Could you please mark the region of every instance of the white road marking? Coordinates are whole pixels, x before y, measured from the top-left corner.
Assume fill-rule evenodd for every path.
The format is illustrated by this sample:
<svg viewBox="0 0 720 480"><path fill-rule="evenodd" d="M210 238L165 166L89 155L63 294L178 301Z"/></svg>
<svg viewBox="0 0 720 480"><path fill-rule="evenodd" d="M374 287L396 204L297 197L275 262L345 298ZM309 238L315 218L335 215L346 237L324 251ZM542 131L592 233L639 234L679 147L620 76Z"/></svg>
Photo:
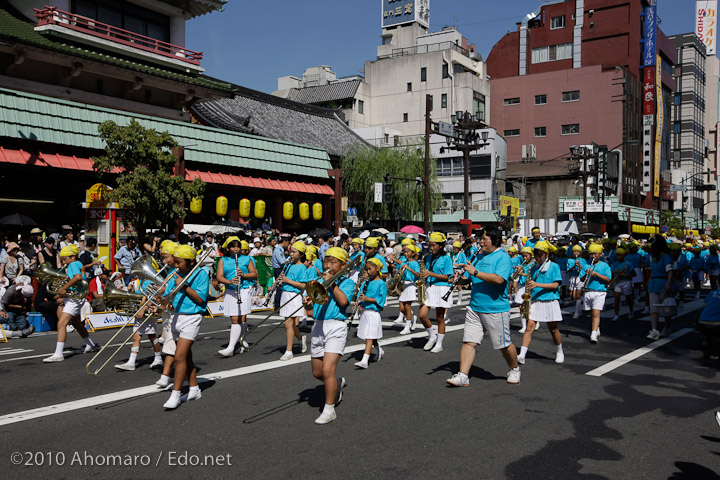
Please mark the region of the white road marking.
<svg viewBox="0 0 720 480"><path fill-rule="evenodd" d="M151 385L116 392L57 404L0 416L0 426L7 425L95 406L161 392L155 385ZM203 375L197 379L199 383L231 378L294 365L309 362L311 358L309 354L296 356L288 361L276 360L254 365L246 366ZM417 333L379 340L380 345L387 345L405 342L411 339L427 336L427 332L423 330ZM360 343L345 348L346 354L364 350L364 343ZM445 333L457 331L463 329L464 325L448 326Z"/></svg>
<svg viewBox="0 0 720 480"><path fill-rule="evenodd" d="M665 338L655 341L644 347L635 350L619 358L586 373L586 375L593 376L601 376L626 364L662 346L694 330L693 328L684 328Z"/></svg>
<svg viewBox="0 0 720 480"><path fill-rule="evenodd" d="M6 349L0 350L0 355L9 355L21 353L31 352L34 350L22 349L15 349L9 348L11 349Z"/></svg>

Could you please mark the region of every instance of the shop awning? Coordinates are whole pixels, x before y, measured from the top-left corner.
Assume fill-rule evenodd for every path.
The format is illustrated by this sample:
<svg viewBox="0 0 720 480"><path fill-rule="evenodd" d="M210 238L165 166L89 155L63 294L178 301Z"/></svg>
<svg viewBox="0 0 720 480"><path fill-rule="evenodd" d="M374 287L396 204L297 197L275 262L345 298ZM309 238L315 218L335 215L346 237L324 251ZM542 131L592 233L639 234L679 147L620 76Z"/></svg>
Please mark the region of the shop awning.
<svg viewBox="0 0 720 480"><path fill-rule="evenodd" d="M239 187L323 195L334 195L333 189L327 185L303 182L280 180L196 170L186 169L186 180L192 180L199 177L205 182L209 183L234 186ZM6 149L0 146L0 163L8 163L21 165L50 167L75 170L93 171L93 164L90 158L52 154L37 152L33 153L20 150Z"/></svg>

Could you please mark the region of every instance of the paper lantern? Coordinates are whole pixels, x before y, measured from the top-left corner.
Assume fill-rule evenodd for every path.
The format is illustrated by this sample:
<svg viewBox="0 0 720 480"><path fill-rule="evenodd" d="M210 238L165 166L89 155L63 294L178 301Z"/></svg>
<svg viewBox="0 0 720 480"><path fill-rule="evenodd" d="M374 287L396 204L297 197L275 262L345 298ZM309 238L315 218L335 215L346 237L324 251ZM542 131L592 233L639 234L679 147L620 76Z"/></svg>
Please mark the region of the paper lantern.
<svg viewBox="0 0 720 480"><path fill-rule="evenodd" d="M246 198L244 198L240 200L239 205L239 216L243 218L246 218L250 216L251 206L251 201Z"/></svg>
<svg viewBox="0 0 720 480"><path fill-rule="evenodd" d="M190 205L190 209L191 213L196 214L197 214L201 213L202 209L202 199L195 197L191 199Z"/></svg>
<svg viewBox="0 0 720 480"><path fill-rule="evenodd" d="M315 202L312 209L313 215L313 219L317 221L321 220L322 218L323 211L323 207L321 203L317 202Z"/></svg>
<svg viewBox="0 0 720 480"><path fill-rule="evenodd" d="M294 210L294 206L292 202L285 202L283 205L283 218L286 220L290 220L293 218Z"/></svg>
<svg viewBox="0 0 720 480"><path fill-rule="evenodd" d="M255 202L254 209L254 214L255 218L264 218L265 214L266 205L264 201L262 200L258 200Z"/></svg>
<svg viewBox="0 0 720 480"><path fill-rule="evenodd" d="M216 200L216 214L219 216L223 217L227 214L228 208L228 199L224 196L219 196Z"/></svg>
<svg viewBox="0 0 720 480"><path fill-rule="evenodd" d="M308 203L304 202L303 202L299 204L299 210L298 208L299 218L303 221L305 221L309 219L310 213L310 208Z"/></svg>

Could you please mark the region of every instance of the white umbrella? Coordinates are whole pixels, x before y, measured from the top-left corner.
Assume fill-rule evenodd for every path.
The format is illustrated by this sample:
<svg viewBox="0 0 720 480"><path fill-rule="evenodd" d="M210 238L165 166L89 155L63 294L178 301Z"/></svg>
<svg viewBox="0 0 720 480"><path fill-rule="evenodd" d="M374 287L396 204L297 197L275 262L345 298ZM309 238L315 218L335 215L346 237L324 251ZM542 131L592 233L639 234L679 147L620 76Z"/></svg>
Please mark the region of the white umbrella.
<svg viewBox="0 0 720 480"><path fill-rule="evenodd" d="M364 230L359 234L358 238L365 239L369 237L370 235L370 231L368 230Z"/></svg>
<svg viewBox="0 0 720 480"><path fill-rule="evenodd" d="M384 235L386 235L390 233L387 229L381 228L377 228L373 230L376 231Z"/></svg>

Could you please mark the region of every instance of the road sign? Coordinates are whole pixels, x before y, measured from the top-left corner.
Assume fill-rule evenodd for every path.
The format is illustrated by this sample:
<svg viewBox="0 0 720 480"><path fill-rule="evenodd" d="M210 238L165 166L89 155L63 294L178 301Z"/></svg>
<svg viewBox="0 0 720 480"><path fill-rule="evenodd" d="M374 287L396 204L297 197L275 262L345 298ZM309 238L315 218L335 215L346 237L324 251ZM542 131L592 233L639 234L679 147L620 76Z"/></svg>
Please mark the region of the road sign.
<svg viewBox="0 0 720 480"><path fill-rule="evenodd" d="M685 185L670 185L669 191L672 192L684 192L688 190L688 187Z"/></svg>
<svg viewBox="0 0 720 480"><path fill-rule="evenodd" d="M438 132L440 135L447 136L453 136L453 125L450 123L442 121L441 121L439 122L438 123Z"/></svg>
<svg viewBox="0 0 720 480"><path fill-rule="evenodd" d="M355 216L357 216L357 208L355 207L350 207L347 209L347 213L348 217Z"/></svg>
<svg viewBox="0 0 720 480"><path fill-rule="evenodd" d="M374 203L382 203L383 197L383 183L379 182L375 182L377 183L374 183Z"/></svg>
<svg viewBox="0 0 720 480"><path fill-rule="evenodd" d="M705 229L706 234L710 234L711 232L711 226L706 224Z"/></svg>

